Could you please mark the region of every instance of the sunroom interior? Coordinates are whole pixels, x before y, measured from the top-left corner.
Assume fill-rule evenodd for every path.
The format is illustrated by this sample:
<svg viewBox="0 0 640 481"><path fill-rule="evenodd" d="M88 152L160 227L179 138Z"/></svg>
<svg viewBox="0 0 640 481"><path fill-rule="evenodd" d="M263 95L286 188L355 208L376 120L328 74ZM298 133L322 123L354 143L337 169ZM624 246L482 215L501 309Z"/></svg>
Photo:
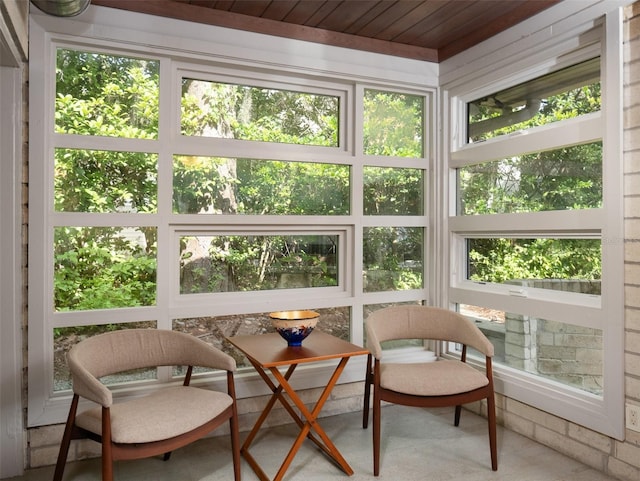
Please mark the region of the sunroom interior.
<svg viewBox="0 0 640 481"><path fill-rule="evenodd" d="M175 330L193 334L234 356L238 364L236 383L241 430L248 431L269 389L226 337L271 332L269 312L310 309L320 313L318 329L360 346L367 345L363 322L371 312L391 305L422 304L452 309L470 318L495 345L494 373L499 424L619 480L640 480L640 226L637 215L640 184L636 131L640 126L636 96L640 48L640 4L629 0L345 2L240 2L94 0L74 16L60 16L22 0L4 0L0 6L0 145L1 225L0 358L3 367L0 406L0 479L20 475L26 470L54 464L71 396L71 378L65 363L65 351L85 337L107 331L137 327ZM366 359L352 358L328 402L327 415L361 410ZM109 381L117 398L130 399L177 379L178 367L131 373ZM457 356L456 344L406 342L385 346L386 357L404 361ZM301 371L291 382L301 394L322 388L335 366L323 361ZM221 388L227 378L203 369L192 376L198 385ZM487 10L486 24L470 28L476 7ZM68 459L97 456L97 451L76 449ZM466 407L483 417L486 406L477 402ZM482 357L471 351L469 361L480 369ZM427 26L443 22L430 36Z"/></svg>

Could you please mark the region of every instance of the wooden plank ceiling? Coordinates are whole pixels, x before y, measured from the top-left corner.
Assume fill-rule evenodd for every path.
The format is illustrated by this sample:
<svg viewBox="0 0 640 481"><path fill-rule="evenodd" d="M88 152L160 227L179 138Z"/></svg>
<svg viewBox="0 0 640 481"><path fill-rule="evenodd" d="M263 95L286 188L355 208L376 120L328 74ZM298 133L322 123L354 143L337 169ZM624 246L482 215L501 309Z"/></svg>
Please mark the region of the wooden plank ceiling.
<svg viewBox="0 0 640 481"><path fill-rule="evenodd" d="M218 0L92 0L93 4L208 24L349 48L436 62L440 62L477 44L557 3L562 0Z"/></svg>

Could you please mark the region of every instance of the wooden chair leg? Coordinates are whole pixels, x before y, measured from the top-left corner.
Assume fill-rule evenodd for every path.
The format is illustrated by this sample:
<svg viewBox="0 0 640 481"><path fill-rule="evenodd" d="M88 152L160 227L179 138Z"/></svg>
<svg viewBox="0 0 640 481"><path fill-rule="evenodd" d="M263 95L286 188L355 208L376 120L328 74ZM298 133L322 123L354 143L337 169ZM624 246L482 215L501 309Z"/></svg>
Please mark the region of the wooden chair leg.
<svg viewBox="0 0 640 481"><path fill-rule="evenodd" d="M491 461L493 471L497 471L498 467L497 456L497 447L496 424L495 401L494 396L492 395L487 398L487 410L488 424L490 445Z"/></svg>
<svg viewBox="0 0 640 481"><path fill-rule="evenodd" d="M458 427L459 425L461 414L462 406L460 405L456 405L458 406L455 406L454 425L454 426Z"/></svg>
<svg viewBox="0 0 640 481"><path fill-rule="evenodd" d="M232 452L232 456L234 475L234 481L241 481L241 472L240 449L240 441L239 436L238 423L237 419L232 418L230 421L231 436Z"/></svg>
<svg viewBox="0 0 640 481"><path fill-rule="evenodd" d="M111 436L110 413L110 409L102 406L102 434L101 438L102 446L102 481L113 481L113 462L112 455Z"/></svg>
<svg viewBox="0 0 640 481"><path fill-rule="evenodd" d="M72 437L73 428L75 423L75 418L78 406L79 396L74 394L71 405L61 443L54 474L53 481L61 481L64 473L69 448Z"/></svg>
<svg viewBox="0 0 640 481"><path fill-rule="evenodd" d="M236 400L234 377L232 372L228 372L227 377L228 392L233 400L232 415L229 421L230 423L230 429L233 465L234 473L234 481L241 481L241 462L240 458L241 454L240 451L241 449L239 431L239 425Z"/></svg>
<svg viewBox="0 0 640 481"><path fill-rule="evenodd" d="M370 395L372 379L373 375L371 369L372 359L372 355L368 353L367 359L367 363L365 379L364 394L363 419L362 426L364 430L368 428L369 415L370 409Z"/></svg>
<svg viewBox="0 0 640 481"><path fill-rule="evenodd" d="M373 402L373 452L374 472L374 476L378 476L380 469L380 451L381 429L381 402L380 395L378 391L379 381L379 364L376 362L374 377Z"/></svg>

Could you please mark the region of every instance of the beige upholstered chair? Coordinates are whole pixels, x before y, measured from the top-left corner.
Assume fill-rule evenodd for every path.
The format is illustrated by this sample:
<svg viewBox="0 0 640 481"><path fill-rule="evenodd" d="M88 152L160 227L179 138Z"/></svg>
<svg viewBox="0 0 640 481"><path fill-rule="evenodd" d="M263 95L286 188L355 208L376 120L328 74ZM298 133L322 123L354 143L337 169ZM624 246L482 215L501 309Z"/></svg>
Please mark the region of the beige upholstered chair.
<svg viewBox="0 0 640 481"><path fill-rule="evenodd" d="M384 308L370 314L365 323L367 346L371 352L368 358L365 385L363 428L368 428L368 421L371 385L373 385L373 444L374 476L379 474L380 460L381 401L397 404L421 407L455 406L454 425L459 425L462 404L487 399L488 427L492 469L497 471L496 432L495 403L491 361L494 351L493 346L474 324L455 312L444 309L415 305L407 305ZM392 363L383 361L382 342L400 339L414 339L452 341L462 345L461 360L440 360L433 362L409 363ZM485 373L466 364L467 344L485 355Z"/></svg>
<svg viewBox="0 0 640 481"><path fill-rule="evenodd" d="M54 481L62 480L71 439L90 438L102 444L102 480L109 481L113 479L113 461L137 459L164 454L166 460L171 452L204 436L228 420L230 424L232 454L235 480L240 481L240 449L234 381L235 361L225 353L190 335L166 330L144 329L132 329L111 332L88 338L70 349L67 358L73 381L73 397L54 475ZM173 365L188 366L183 385L170 385L140 398L114 404L112 393L99 379L104 376L134 369ZM227 393L189 386L193 365L227 371ZM77 410L80 396L100 405L78 414Z"/></svg>

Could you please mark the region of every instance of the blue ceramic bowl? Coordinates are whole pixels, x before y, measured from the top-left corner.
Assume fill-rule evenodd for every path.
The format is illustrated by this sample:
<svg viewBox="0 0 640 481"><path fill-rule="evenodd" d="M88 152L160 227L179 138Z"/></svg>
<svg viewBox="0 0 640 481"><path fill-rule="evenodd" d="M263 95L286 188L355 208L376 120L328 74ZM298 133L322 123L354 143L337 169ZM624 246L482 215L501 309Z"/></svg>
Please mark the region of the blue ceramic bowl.
<svg viewBox="0 0 640 481"><path fill-rule="evenodd" d="M303 310L301 311L283 311L270 313L270 317L274 328L287 342L288 346L293 347L301 346L302 342L314 329L318 321L319 313L312 311Z"/></svg>

